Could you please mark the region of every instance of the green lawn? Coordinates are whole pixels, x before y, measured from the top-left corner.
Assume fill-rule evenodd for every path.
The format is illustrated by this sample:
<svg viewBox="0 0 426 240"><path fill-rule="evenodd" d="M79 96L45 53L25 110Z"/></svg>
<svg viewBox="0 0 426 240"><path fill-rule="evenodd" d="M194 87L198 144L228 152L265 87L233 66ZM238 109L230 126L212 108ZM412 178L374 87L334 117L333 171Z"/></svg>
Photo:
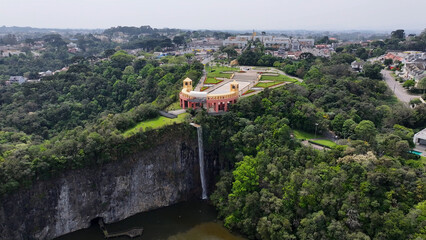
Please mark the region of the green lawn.
<svg viewBox="0 0 426 240"><path fill-rule="evenodd" d="M337 146L339 145L330 140L324 139L311 140L311 139L315 139L315 134L308 133L300 130L293 130L293 133L296 139L304 140L308 140L311 142L323 145L331 148ZM317 138L322 136L318 136L317 134Z"/></svg>
<svg viewBox="0 0 426 240"><path fill-rule="evenodd" d="M204 83L205 84L217 84L223 81L224 80L216 80L216 79L211 77L207 77Z"/></svg>
<svg viewBox="0 0 426 240"><path fill-rule="evenodd" d="M212 72L208 72L207 75L208 78L230 78L232 74L230 73L213 72Z"/></svg>
<svg viewBox="0 0 426 240"><path fill-rule="evenodd" d="M283 75L274 76L262 75L261 80L266 80L279 81L283 82L281 81L292 82L296 82L297 80L293 78Z"/></svg>
<svg viewBox="0 0 426 240"><path fill-rule="evenodd" d="M189 114L188 113L185 113L178 115L178 117L174 119L167 118L162 116L142 122L139 123L134 127L130 129L123 133L124 137L129 137L138 132L142 129L145 130L148 128L157 129L167 125L171 125L175 123L180 123L184 122L186 118Z"/></svg>
<svg viewBox="0 0 426 240"><path fill-rule="evenodd" d="M308 133L300 130L293 130L293 133L296 139L301 139L306 140L315 138L315 134Z"/></svg>
<svg viewBox="0 0 426 240"><path fill-rule="evenodd" d="M326 146L331 148L336 146L339 145L333 142L334 141L321 139L319 140L311 140L311 142L316 143L321 145Z"/></svg>
<svg viewBox="0 0 426 240"><path fill-rule="evenodd" d="M232 74L230 73L222 73L225 72L232 72L239 71L239 68L225 67L219 66L221 67L208 67L206 68L207 72L207 77L211 77L212 78L216 77L225 78L230 78Z"/></svg>
<svg viewBox="0 0 426 240"><path fill-rule="evenodd" d="M262 75L261 80L270 81L274 81L272 82L260 82L254 87L260 87L264 88L269 87L285 82L297 82L297 80L293 78L284 75L270 76L266 75Z"/></svg>
<svg viewBox="0 0 426 240"><path fill-rule="evenodd" d="M199 90L203 91L207 90L209 87L204 87L204 86Z"/></svg>
<svg viewBox="0 0 426 240"><path fill-rule="evenodd" d="M165 109L165 111L169 111L181 109L180 104L179 102L175 102L171 104Z"/></svg>
<svg viewBox="0 0 426 240"><path fill-rule="evenodd" d="M265 88L280 84L283 82L273 81L275 82L260 82L253 87L260 87Z"/></svg>
<svg viewBox="0 0 426 240"><path fill-rule="evenodd" d="M246 95L256 91L250 89L249 90L242 94L242 95Z"/></svg>
<svg viewBox="0 0 426 240"><path fill-rule="evenodd" d="M218 67L215 66L211 67L207 67L208 71L215 70L217 72L222 72L233 71L237 71L241 70L239 68L231 67L224 66L220 66Z"/></svg>

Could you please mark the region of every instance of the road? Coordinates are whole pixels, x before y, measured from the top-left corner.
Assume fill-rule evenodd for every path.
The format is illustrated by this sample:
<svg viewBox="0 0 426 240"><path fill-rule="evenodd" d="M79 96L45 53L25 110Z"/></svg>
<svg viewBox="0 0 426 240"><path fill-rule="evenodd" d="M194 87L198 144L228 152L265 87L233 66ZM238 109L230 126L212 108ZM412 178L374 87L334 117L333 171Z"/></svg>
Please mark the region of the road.
<svg viewBox="0 0 426 240"><path fill-rule="evenodd" d="M384 70L381 71L385 81L388 86L394 93L398 99L402 102L409 104L410 100L415 99L413 98L418 98L421 96L419 95L414 95L407 93L407 91L396 81L394 79L390 74L390 71Z"/></svg>

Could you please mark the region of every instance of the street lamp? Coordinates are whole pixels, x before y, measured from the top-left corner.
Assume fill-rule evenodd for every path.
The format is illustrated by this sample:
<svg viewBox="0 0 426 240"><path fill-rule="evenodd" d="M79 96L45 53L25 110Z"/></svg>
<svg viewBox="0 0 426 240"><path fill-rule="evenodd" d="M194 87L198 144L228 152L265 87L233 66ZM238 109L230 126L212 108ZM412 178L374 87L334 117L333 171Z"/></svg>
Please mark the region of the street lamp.
<svg viewBox="0 0 426 240"><path fill-rule="evenodd" d="M315 140L317 137L317 129L318 123L315 123Z"/></svg>

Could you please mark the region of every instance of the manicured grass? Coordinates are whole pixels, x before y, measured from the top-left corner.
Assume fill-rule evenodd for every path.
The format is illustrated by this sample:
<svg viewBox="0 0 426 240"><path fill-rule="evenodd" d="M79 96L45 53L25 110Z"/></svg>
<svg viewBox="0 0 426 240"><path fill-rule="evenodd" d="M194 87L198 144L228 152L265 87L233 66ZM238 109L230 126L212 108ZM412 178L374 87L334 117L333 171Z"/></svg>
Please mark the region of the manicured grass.
<svg viewBox="0 0 426 240"><path fill-rule="evenodd" d="M311 140L311 142L316 143L321 145L326 146L331 148L336 146L339 145L333 142L334 141L321 139L319 140Z"/></svg>
<svg viewBox="0 0 426 240"><path fill-rule="evenodd" d="M332 141L331 140L323 139L309 140L315 138L315 134L308 133L300 130L293 130L293 133L296 139L304 140L308 140L313 143L315 143L332 148L336 146L338 146L339 145ZM318 134L317 137L319 137Z"/></svg>
<svg viewBox="0 0 426 240"><path fill-rule="evenodd" d="M249 90L242 94L242 95L246 95L256 91L250 89Z"/></svg>
<svg viewBox="0 0 426 240"><path fill-rule="evenodd" d="M296 79L283 75L274 76L262 75L261 80L266 80L279 81L294 82L298 81Z"/></svg>
<svg viewBox="0 0 426 240"><path fill-rule="evenodd" d="M293 133L296 139L301 139L306 140L315 138L315 134L308 133L300 130L293 130Z"/></svg>
<svg viewBox="0 0 426 240"><path fill-rule="evenodd" d="M280 84L284 82L297 82L297 80L293 78L284 75L270 76L266 75L262 75L261 80L268 81L274 81L272 82L260 82L254 87L260 87L264 88L274 86Z"/></svg>
<svg viewBox="0 0 426 240"><path fill-rule="evenodd" d="M203 87L202 86L201 91L204 91L208 89L210 87Z"/></svg>
<svg viewBox="0 0 426 240"><path fill-rule="evenodd" d="M161 116L158 117L153 119L147 120L143 122L138 123L136 126L130 129L123 133L124 137L129 137L143 129L145 132L146 128L158 129L167 125L171 125L175 123L180 123L184 122L186 118L189 114L188 113L184 113L179 115L177 116L179 117L172 119Z"/></svg>
<svg viewBox="0 0 426 240"><path fill-rule="evenodd" d="M181 109L180 104L179 102L175 102L171 104L165 109L165 111L169 111Z"/></svg>
<svg viewBox="0 0 426 240"><path fill-rule="evenodd" d="M224 80L218 80L214 78L210 77L207 77L204 83L207 84L217 84L223 81Z"/></svg>
<svg viewBox="0 0 426 240"><path fill-rule="evenodd" d="M275 82L260 82L253 87L258 87L265 88L277 85L282 83L284 82L273 81Z"/></svg>
<svg viewBox="0 0 426 240"><path fill-rule="evenodd" d="M211 67L206 68L210 71L213 70L215 70L217 72L221 72L234 71L238 71L241 69L233 67L222 66L216 67L218 66L213 66Z"/></svg>
<svg viewBox="0 0 426 240"><path fill-rule="evenodd" d="M207 72L207 77L212 77L212 78L216 77L225 78L230 78L232 74L233 73L222 73L225 72L232 72L239 71L239 68L235 68L229 67L221 66L219 67L210 67L206 68Z"/></svg>
<svg viewBox="0 0 426 240"><path fill-rule="evenodd" d="M207 75L208 78L230 78L232 74L230 73L223 73L216 71L214 72L208 72Z"/></svg>

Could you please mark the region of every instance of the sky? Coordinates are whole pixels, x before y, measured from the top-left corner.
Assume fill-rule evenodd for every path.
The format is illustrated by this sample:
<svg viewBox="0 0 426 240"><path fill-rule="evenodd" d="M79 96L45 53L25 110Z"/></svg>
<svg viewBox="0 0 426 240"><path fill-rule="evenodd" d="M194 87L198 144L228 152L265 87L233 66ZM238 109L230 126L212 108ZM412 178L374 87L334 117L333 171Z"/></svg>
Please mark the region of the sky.
<svg viewBox="0 0 426 240"><path fill-rule="evenodd" d="M373 30L380 30L385 31L398 29L413 30L421 30L426 28L426 0L290 0L166 0L13 0L0 0L0 26L25 26L41 28L79 28L87 29L108 28L116 26L137 26L148 25L157 28L204 29L219 30Z"/></svg>

